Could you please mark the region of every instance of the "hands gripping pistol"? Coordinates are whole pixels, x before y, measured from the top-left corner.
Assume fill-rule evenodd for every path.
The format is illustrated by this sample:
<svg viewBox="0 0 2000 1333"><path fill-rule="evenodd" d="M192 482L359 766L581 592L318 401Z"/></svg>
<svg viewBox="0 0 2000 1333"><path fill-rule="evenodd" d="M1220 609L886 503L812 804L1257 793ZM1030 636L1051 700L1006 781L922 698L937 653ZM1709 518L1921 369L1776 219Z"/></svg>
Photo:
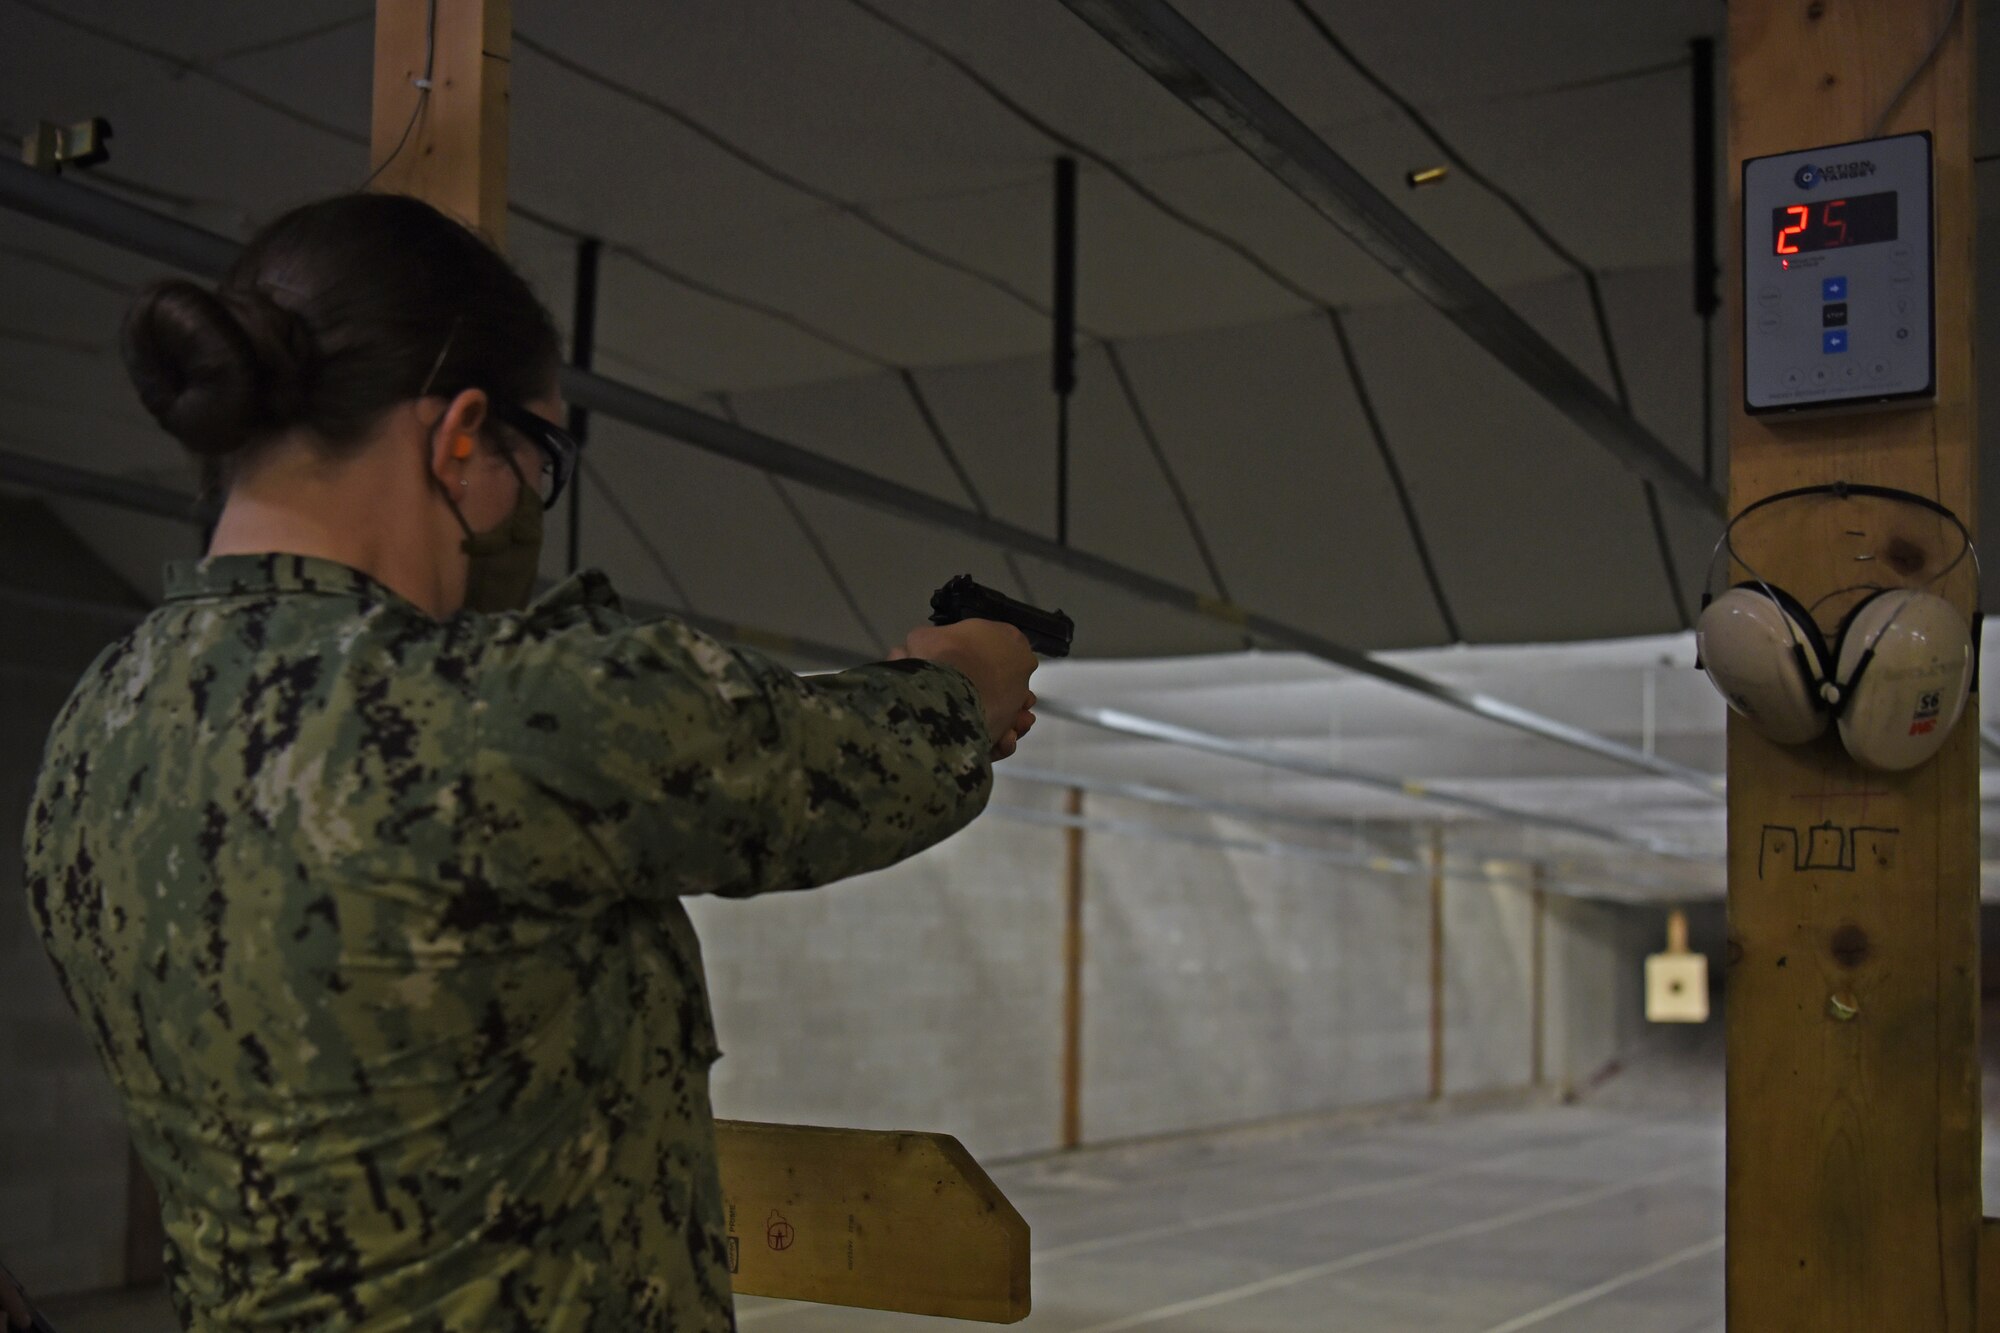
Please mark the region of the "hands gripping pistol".
<svg viewBox="0 0 2000 1333"><path fill-rule="evenodd" d="M1045 611L1016 600L976 583L970 575L961 575L951 579L932 596L930 622L942 626L969 619L983 619L1007 623L1021 630L1038 657L1066 657L1070 653L1074 627L1072 619L1059 610Z"/></svg>

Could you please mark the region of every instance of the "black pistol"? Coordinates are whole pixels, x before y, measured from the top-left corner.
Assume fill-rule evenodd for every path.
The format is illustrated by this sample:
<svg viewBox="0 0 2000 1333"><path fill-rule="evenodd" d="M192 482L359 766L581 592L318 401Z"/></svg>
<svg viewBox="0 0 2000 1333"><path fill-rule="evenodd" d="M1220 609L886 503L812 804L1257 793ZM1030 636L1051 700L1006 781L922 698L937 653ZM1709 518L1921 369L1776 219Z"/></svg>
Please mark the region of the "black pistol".
<svg viewBox="0 0 2000 1333"><path fill-rule="evenodd" d="M1021 630L1039 657L1066 657L1070 654L1074 628L1072 619L1059 610L1046 611L1013 599L979 584L968 574L950 579L931 599L931 623L942 626L970 619L983 619L1007 623Z"/></svg>

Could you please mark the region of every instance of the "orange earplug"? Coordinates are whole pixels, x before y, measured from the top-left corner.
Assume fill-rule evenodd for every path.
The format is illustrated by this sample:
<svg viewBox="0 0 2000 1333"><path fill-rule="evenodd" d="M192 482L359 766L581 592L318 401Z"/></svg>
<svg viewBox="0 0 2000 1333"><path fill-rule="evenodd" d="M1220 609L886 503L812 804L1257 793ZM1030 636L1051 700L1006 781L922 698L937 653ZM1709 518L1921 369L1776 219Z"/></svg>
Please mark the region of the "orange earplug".
<svg viewBox="0 0 2000 1333"><path fill-rule="evenodd" d="M474 440L471 434L461 434L454 445L452 455L456 459L463 460L468 458L472 455L474 448Z"/></svg>

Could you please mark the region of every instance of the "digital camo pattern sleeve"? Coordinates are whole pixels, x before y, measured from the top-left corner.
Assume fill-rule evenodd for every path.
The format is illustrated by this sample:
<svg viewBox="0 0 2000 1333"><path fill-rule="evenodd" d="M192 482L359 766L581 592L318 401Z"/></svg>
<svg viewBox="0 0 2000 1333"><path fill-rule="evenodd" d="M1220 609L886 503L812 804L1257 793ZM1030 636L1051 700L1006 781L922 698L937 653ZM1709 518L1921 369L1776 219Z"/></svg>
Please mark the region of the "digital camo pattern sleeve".
<svg viewBox="0 0 2000 1333"><path fill-rule="evenodd" d="M892 864L960 830L983 809L991 788L990 741L975 688L961 672L921 661L882 663L804 678L757 654L730 648L672 619L629 624L607 635L600 606L589 624L544 624L529 613L512 645L495 645L485 667L481 741L488 795L558 812L582 837L565 840L567 856L590 860L625 893L740 896L811 887ZM570 864L548 880L589 875L590 865Z"/></svg>

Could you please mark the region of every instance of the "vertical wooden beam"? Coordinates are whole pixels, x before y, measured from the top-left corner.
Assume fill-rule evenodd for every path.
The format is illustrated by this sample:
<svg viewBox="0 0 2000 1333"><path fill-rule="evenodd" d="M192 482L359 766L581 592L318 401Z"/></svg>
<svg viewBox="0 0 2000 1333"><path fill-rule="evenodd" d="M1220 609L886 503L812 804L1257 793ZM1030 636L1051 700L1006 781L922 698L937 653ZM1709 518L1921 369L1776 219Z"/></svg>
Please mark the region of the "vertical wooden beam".
<svg viewBox="0 0 2000 1333"><path fill-rule="evenodd" d="M1061 1147L1076 1148L1082 1143L1081 1110L1084 935L1084 829L1073 825L1065 829L1064 916L1064 988L1062 1057ZM1065 812L1073 818L1082 818L1083 791L1072 787L1066 793Z"/></svg>
<svg viewBox="0 0 2000 1333"><path fill-rule="evenodd" d="M1546 891L1543 884L1544 870L1540 863L1535 863L1531 870L1530 1009L1530 1085L1538 1088L1545 1081L1546 971L1545 943Z"/></svg>
<svg viewBox="0 0 2000 1333"><path fill-rule="evenodd" d="M1442 824L1432 826L1429 856L1431 866L1429 940L1430 986L1430 1041L1429 1096L1432 1100L1442 1099L1445 1088L1445 1066L1446 986L1444 918L1444 836Z"/></svg>
<svg viewBox="0 0 2000 1333"><path fill-rule="evenodd" d="M1970 710L1939 759L1906 774L1865 773L1831 739L1796 749L1769 744L1732 715L1729 730L1729 903L1727 1317L1732 1330L1814 1329L1815 1333L1967 1333L1974 1327L1980 1152L1977 1047L1977 716ZM1976 6L1968 1L1884 132L1932 131L1935 149L1937 404L1932 408L1796 421L1748 418L1742 411L1742 229L1732 227L1729 330L1734 368L1730 468L1732 511L1782 488L1844 479L1920 491L1974 522L1971 24ZM1732 217L1742 218L1740 162L1748 157L1864 138L1937 39L1952 0L1734 0L1728 11ZM1774 510L1755 538L1761 573L1808 601L1858 579L1832 567L1828 552L1853 549L1847 506L1805 503ZM1903 569L1935 568L1955 545L1941 522L1880 507L1864 538ZM1960 607L1971 606L1970 568L1941 589ZM1840 858L1793 854L1828 839L1843 844Z"/></svg>
<svg viewBox="0 0 2000 1333"><path fill-rule="evenodd" d="M496 245L504 247L506 236L511 19L511 0L377 0L371 143L372 188L417 196L485 233Z"/></svg>
<svg viewBox="0 0 2000 1333"><path fill-rule="evenodd" d="M2000 1220L1988 1218L1982 1221L1979 1234L1979 1299L1978 1333L2000 1333L2000 1299L1995 1299L2000 1293Z"/></svg>

